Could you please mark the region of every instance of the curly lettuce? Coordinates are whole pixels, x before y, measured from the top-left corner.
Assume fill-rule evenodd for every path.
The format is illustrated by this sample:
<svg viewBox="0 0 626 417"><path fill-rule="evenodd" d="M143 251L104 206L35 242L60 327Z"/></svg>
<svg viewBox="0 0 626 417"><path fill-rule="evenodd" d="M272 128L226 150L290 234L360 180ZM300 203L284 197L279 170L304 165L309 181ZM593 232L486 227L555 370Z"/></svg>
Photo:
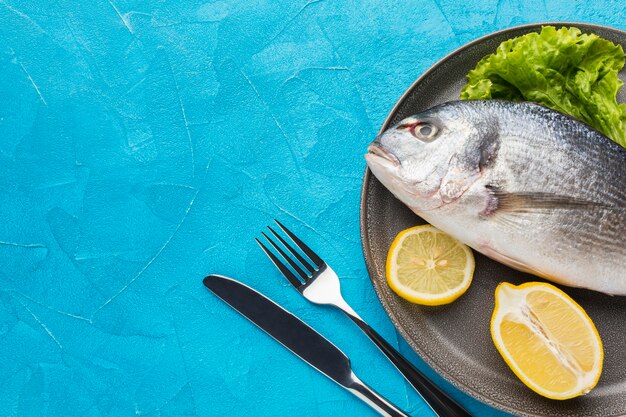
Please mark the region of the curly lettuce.
<svg viewBox="0 0 626 417"><path fill-rule="evenodd" d="M626 148L626 104L618 104L616 96L623 84L617 74L625 64L623 48L594 34L584 34L576 27L556 29L552 26L544 26L540 33L531 33L508 40L499 45L496 52L483 58L467 76L468 83L462 88L461 99L501 99L519 101L533 101L572 116L592 126Z"/></svg>

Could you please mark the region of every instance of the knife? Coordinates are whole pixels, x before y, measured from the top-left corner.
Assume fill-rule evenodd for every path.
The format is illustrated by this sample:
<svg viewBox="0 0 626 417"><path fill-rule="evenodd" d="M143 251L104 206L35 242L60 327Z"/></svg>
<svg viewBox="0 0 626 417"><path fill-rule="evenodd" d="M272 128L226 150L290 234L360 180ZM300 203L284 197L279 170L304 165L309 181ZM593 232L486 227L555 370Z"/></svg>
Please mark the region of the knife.
<svg viewBox="0 0 626 417"><path fill-rule="evenodd" d="M311 366L350 392L369 405L382 415L388 417L410 417L379 394L362 382L352 371L349 358L337 347L324 337L298 318L271 300L250 287L226 276L210 275L203 280L204 285L217 296Z"/></svg>

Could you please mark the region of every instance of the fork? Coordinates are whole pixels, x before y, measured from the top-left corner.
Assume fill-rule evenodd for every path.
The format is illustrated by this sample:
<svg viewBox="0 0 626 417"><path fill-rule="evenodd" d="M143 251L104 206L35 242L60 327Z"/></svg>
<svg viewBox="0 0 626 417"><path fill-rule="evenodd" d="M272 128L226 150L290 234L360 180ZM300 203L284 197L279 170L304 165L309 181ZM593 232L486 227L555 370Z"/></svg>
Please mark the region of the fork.
<svg viewBox="0 0 626 417"><path fill-rule="evenodd" d="M471 417L470 413L427 378L370 326L350 307L341 294L339 278L329 265L325 262L299 238L276 219L273 220L302 253L308 257L308 261L290 244L269 225L268 228L275 240L262 231L263 236L288 264L292 270L258 239L254 238L264 252L287 280L310 302L323 305L331 305L343 311L371 340L385 355L415 389L438 417ZM291 254L291 256L282 249L280 245ZM279 240L281 245L274 241Z"/></svg>

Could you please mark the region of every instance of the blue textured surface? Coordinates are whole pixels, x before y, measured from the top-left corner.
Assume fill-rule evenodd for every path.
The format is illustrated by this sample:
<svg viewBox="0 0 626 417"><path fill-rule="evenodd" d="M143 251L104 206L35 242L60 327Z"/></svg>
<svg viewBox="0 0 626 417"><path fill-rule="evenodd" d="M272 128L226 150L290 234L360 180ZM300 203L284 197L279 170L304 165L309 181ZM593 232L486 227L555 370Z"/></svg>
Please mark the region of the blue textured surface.
<svg viewBox="0 0 626 417"><path fill-rule="evenodd" d="M389 7L387 2L275 1L34 1L0 0L0 266L0 416L348 416L375 415L367 407L312 370L206 291L200 281L209 272L231 275L261 290L325 334L351 357L357 374L412 415L431 415L421 400L358 330L335 311L309 305L279 277L252 240L273 217L283 220L313 245L340 272L345 296L360 314L477 416L503 416L446 384L420 361L398 337L378 301L366 274L359 238L358 209L365 148L399 96L427 67L455 48L483 34L513 25L546 20L581 21L623 27L624 2L598 2L490 0L434 0Z"/></svg>

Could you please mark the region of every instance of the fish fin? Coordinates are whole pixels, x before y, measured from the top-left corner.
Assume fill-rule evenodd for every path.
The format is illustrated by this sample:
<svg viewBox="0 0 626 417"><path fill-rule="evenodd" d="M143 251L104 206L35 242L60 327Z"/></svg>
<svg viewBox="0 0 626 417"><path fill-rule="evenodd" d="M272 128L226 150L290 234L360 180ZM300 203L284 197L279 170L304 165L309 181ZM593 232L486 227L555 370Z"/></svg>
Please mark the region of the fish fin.
<svg viewBox="0 0 626 417"><path fill-rule="evenodd" d="M522 216L508 215L498 215L493 217L494 220L499 223L512 230L522 231L525 225L524 220Z"/></svg>
<svg viewBox="0 0 626 417"><path fill-rule="evenodd" d="M504 212L515 213L531 213L539 211L553 210L557 209L561 210L580 209L611 209L612 207L605 204L576 197L542 192L519 192L515 193L505 192L494 187L487 187L492 198L483 214L487 215Z"/></svg>
<svg viewBox="0 0 626 417"><path fill-rule="evenodd" d="M499 252L487 245L481 245L479 251L488 257L506 265L512 268L516 269L520 271L541 277L541 278L550 279L550 276L527 265L521 261L512 257L503 254Z"/></svg>

